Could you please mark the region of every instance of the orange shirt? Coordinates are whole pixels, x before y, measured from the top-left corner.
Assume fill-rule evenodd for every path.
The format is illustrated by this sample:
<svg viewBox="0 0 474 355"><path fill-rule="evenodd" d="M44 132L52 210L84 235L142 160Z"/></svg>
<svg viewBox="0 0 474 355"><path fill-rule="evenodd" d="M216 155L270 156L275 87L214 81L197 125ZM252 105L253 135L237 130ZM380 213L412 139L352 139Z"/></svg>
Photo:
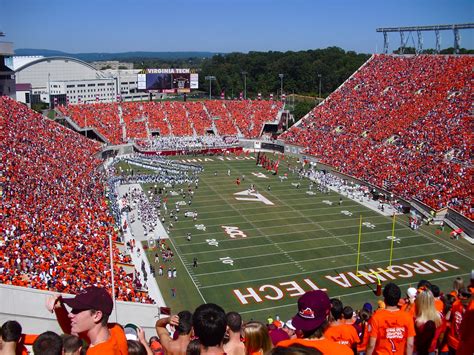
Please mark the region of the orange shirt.
<svg viewBox="0 0 474 355"><path fill-rule="evenodd" d="M293 344L297 344L317 349L323 353L323 355L335 355L333 354L342 355L353 355L351 349L344 345L339 344L328 339L322 338L324 339L290 339L278 342L277 346L285 347L289 347L293 345Z"/></svg>
<svg viewBox="0 0 474 355"><path fill-rule="evenodd" d="M128 355L128 347L127 342L124 331L120 325L111 322L108 326L111 336L107 341L98 344L94 346L90 346L87 351L86 355L99 355L103 354L120 355Z"/></svg>
<svg viewBox="0 0 474 355"><path fill-rule="evenodd" d="M400 310L408 314L414 319L416 318L416 305L414 302L412 303L407 302L400 307Z"/></svg>
<svg viewBox="0 0 474 355"><path fill-rule="evenodd" d="M359 343L359 337L356 330L354 326L347 324L339 324L337 325L332 325L328 328L324 334L324 337L340 344L348 346L349 348L353 348L355 344Z"/></svg>
<svg viewBox="0 0 474 355"><path fill-rule="evenodd" d="M435 300L434 304L437 311L441 314L443 314L444 306L444 304L442 300L438 298L435 298Z"/></svg>
<svg viewBox="0 0 474 355"><path fill-rule="evenodd" d="M376 338L375 350L375 354L380 354L401 355L405 354L407 338L415 336L414 320L410 314L401 310L393 311L384 309L382 310L378 310L371 318L369 322L371 327L370 337Z"/></svg>

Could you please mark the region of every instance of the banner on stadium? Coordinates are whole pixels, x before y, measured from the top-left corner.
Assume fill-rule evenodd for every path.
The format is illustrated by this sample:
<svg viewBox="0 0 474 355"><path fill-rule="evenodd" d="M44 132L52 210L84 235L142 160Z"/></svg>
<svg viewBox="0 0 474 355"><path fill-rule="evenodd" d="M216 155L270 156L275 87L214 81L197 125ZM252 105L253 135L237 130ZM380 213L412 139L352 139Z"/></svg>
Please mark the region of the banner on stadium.
<svg viewBox="0 0 474 355"><path fill-rule="evenodd" d="M144 69L139 72L137 76L138 90L155 91L165 93L189 93L191 89L199 89L199 76L194 69L184 68L163 68L153 69Z"/></svg>

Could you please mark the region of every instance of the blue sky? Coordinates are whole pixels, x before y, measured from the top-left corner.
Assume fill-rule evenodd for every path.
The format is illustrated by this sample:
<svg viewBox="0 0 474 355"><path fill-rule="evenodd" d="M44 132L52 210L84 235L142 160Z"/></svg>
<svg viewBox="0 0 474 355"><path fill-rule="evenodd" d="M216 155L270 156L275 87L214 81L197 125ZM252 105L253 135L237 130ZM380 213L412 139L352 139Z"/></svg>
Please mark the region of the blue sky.
<svg viewBox="0 0 474 355"><path fill-rule="evenodd" d="M304 50L337 46L347 50L369 53L381 52L383 45L383 34L374 32L377 27L385 27L469 23L474 21L474 0L275 0L44 0L0 0L0 30L6 33L6 40L14 42L14 48L32 48L53 49L71 52L182 51L238 52ZM466 48L474 49L474 30L463 30L461 34L461 45ZM452 31L442 31L441 48L452 46L454 39ZM424 33L424 48L434 47L434 33ZM390 50L397 48L400 42L399 35L393 32L390 36ZM408 44L412 46L417 37L414 33Z"/></svg>

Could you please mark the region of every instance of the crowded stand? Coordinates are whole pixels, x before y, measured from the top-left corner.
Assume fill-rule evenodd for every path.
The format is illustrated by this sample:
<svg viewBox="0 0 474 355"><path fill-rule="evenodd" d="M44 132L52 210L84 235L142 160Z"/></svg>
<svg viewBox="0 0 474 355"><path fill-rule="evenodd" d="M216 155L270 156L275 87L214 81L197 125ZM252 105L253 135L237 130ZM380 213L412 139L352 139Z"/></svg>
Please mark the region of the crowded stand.
<svg viewBox="0 0 474 355"><path fill-rule="evenodd" d="M288 143L306 147L305 153L316 156L321 162L332 166L342 173L354 176L376 186L382 187L405 198L416 198L436 210L448 206L473 219L474 215L471 198L473 194L472 165L470 158L472 147L472 132L470 120L473 56L403 56L375 55L342 86L306 116L299 125L293 127L281 136Z"/></svg>
<svg viewBox="0 0 474 355"><path fill-rule="evenodd" d="M0 283L68 293L76 293L91 285L100 284L110 290L109 235L114 242L118 240L114 220L109 212L103 192L104 175L97 169L102 162L93 156L102 148L97 142L91 141L41 116L7 97L0 97L0 117L3 134L1 149L2 161L2 225L0 249ZM153 302L133 287L133 276L127 275L124 269L114 264L115 293L118 300ZM118 249L112 246L115 261L125 262L130 260L119 253Z"/></svg>
<svg viewBox="0 0 474 355"><path fill-rule="evenodd" d="M214 119L215 124L219 133L223 135L238 135L239 133L234 123L236 118L232 117L230 113L226 107L228 103L221 100L210 100L206 102L206 107L210 117Z"/></svg>
<svg viewBox="0 0 474 355"><path fill-rule="evenodd" d="M192 123L195 131L198 136L204 136L208 130L212 128L212 121L208 114L206 113L204 104L201 102L185 102L185 106L187 110L189 119Z"/></svg>
<svg viewBox="0 0 474 355"><path fill-rule="evenodd" d="M180 310L158 319L155 324L155 332L146 335L140 324L121 324L107 322L114 308L113 300L105 288L93 286L72 297L48 296L45 306L48 311L55 315L60 328L65 333L61 336L50 331L39 334L23 334L21 324L12 318L1 325L2 350L12 353L26 353L26 345L32 345L35 353L59 354L78 353L70 350L73 342L75 351L83 351L89 354L197 354L272 355L295 354L305 355L396 354L472 354L474 350L474 339L471 334L474 318L474 303L471 298L474 287L474 269L469 286L465 287L462 278L454 279L453 290L442 290L428 280L419 280L418 284L404 289L392 282L387 282L381 289L376 302L360 304L351 304L320 290L313 290L302 293L293 307L293 316L287 320L271 314L264 320L244 319L242 315L213 303L202 304L193 310Z"/></svg>
<svg viewBox="0 0 474 355"><path fill-rule="evenodd" d="M282 102L266 101L255 101L247 100L245 101L230 101L226 102L226 106L230 114L243 136L247 138L256 138L260 136L264 123L270 121L270 122L275 121L278 111L282 109Z"/></svg>
<svg viewBox="0 0 474 355"><path fill-rule="evenodd" d="M162 103L150 102L146 102L141 105L144 114L148 119L148 124L150 131L154 132L158 132L160 136L167 136L171 134L171 130L166 118L166 114L163 107Z"/></svg>
<svg viewBox="0 0 474 355"><path fill-rule="evenodd" d="M110 293L109 234L114 242L119 239L109 207L118 221L121 213L117 206L133 206L146 236L151 236L159 222L166 222L159 209L167 204L166 195L180 194L191 205L194 185L197 189L202 167L142 154L116 157L104 173L97 169L101 162L94 156L101 146L2 96L0 100L0 123L5 133L0 152L2 156L2 220L0 244L0 283L74 294L71 299L56 295L48 297L45 308L57 317L63 336L50 331L25 337L20 323L10 319L0 326L0 350L26 351L25 344L31 344L35 353L144 354L231 354L236 355L397 354L474 353L472 326L474 319L474 270L468 287L459 276L454 280L452 289L443 290L426 280L420 280L417 286L404 289L391 282L386 283L376 303L353 304L349 295L344 296L344 302L319 289L303 293L294 304L294 317L280 320L276 306L266 320L245 319L238 313L212 303L158 317L155 334L145 334L140 324L107 323L114 307ZM305 146L307 153L345 173L385 188L403 197L418 198L434 208L450 206L471 217L472 171L470 158L472 134L469 124L471 60L458 61L452 57L437 58L376 56L322 105L314 109L302 123L284 135L286 142ZM253 101L209 101L205 103L140 103L104 104L112 117L104 118L97 104L59 108L83 127L94 127L114 143L132 141L145 151L223 147L238 143L237 131L246 137L257 137L266 121L275 120L281 103ZM311 168L299 174L313 180L322 193L332 188L355 199L367 198L370 189ZM151 303L137 270L131 275L115 264L115 294L118 300ZM160 239L154 260L173 261L173 251ZM117 164L122 161L154 171L154 175L120 171ZM117 189L120 184L155 184L155 191L131 187L120 200ZM115 262L129 263L131 258L113 246ZM180 206L176 204L165 214L169 225L178 215ZM221 135L224 131L231 136L207 136L205 130L214 124ZM102 192L107 180L112 206L108 206ZM151 131L160 131L160 139L148 139ZM168 279L176 277L176 268L168 267ZM141 272L147 279L147 270L142 260ZM136 246L127 241L127 248L133 252ZM187 191L180 189L174 185L188 185ZM456 80L440 78L447 73ZM160 265L159 277L167 266ZM158 193L157 183L165 185ZM214 115L221 119L212 121Z"/></svg>
<svg viewBox="0 0 474 355"><path fill-rule="evenodd" d="M63 115L69 117L81 127L95 128L101 134L112 144L126 143L132 141L149 139L155 132L158 137L172 136L176 137L205 136L210 129L220 136L242 136L246 138L256 138L260 136L264 123L269 121L273 122L277 117L278 111L282 109L283 104L279 102L254 100L236 101L211 100L203 102L149 102L99 103L79 105L58 106L58 111Z"/></svg>
<svg viewBox="0 0 474 355"><path fill-rule="evenodd" d="M69 117L82 128L94 128L102 135L107 138L111 144L119 144L123 143L122 136L122 127L121 129L118 107L117 103L95 103L93 104L81 105L57 106L58 111L65 116Z"/></svg>
<svg viewBox="0 0 474 355"><path fill-rule="evenodd" d="M134 103L125 102L120 105L122 119L123 119L127 131L126 134L127 137L133 137L136 139L144 139L148 138L148 129L146 119L143 111L141 106Z"/></svg>

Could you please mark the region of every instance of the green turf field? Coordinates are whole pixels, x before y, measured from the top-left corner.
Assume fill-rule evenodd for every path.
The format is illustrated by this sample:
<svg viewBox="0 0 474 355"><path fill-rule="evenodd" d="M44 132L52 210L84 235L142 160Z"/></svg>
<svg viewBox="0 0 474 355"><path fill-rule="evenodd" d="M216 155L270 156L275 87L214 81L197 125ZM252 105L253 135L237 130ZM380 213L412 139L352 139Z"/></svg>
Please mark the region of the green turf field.
<svg viewBox="0 0 474 355"><path fill-rule="evenodd" d="M358 309L365 302L378 300L372 291L375 281L373 275L356 276L356 266L360 216L375 227L362 226L362 238L359 270L386 270L390 260L390 241L386 238L392 234L392 220L345 197L340 207L337 193L307 195L309 180L302 180L300 189L291 184L300 180L289 172L286 161L280 163L280 175L288 172L288 180L282 180L257 166L253 157L236 159L232 156L228 158L200 157L204 169L191 206L183 206L171 232L171 246L177 254L174 261L163 266L177 268L178 278L169 280L164 276L156 278L167 304L176 313L185 309L192 310L202 302L215 302L227 311L236 310L246 319L262 319L279 314L284 320L295 314L297 297L305 291L318 287L327 289L330 297L339 297L344 303ZM423 226L417 231L410 230L406 215L396 218L395 235L401 241L394 244L391 272L378 274L387 280L393 279L404 291L422 279L427 279L438 285L442 290L449 291L454 278L461 275L467 282L473 263L474 247L463 240L451 241L448 229L440 234L434 226ZM257 201L237 200L234 194L248 189L251 183L255 184L256 190L274 204L270 205ZM199 212L197 221L183 216L186 209ZM182 197L169 197L168 207L173 206ZM237 177L242 175L246 177L239 187L235 182ZM150 262L154 264L154 251L148 251ZM192 233L192 241L185 240L188 232ZM263 173L266 178L258 177L251 173ZM176 297L171 296L171 288L176 288ZM198 260L198 267L192 266L195 256ZM205 231L195 227L200 224L205 225Z"/></svg>

